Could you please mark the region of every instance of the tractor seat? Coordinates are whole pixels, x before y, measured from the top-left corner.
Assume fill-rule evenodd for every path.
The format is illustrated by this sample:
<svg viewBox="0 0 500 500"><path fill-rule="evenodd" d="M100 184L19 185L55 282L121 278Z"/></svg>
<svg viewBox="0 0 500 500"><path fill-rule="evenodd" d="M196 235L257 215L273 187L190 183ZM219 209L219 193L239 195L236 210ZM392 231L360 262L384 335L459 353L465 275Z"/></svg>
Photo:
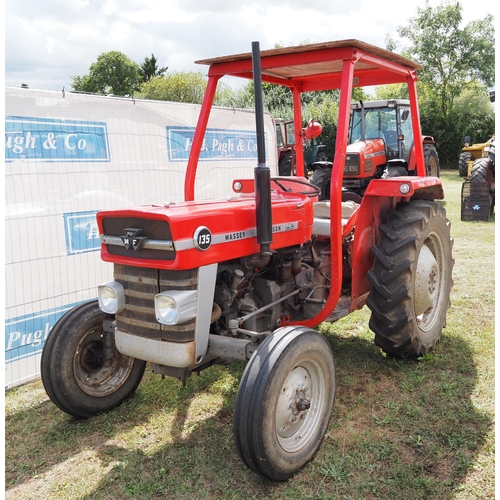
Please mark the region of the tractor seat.
<svg viewBox="0 0 500 500"><path fill-rule="evenodd" d="M330 201L322 201L314 203L314 212L313 235L326 237L330 237ZM357 216L357 211L360 205L352 201L342 202L342 234L344 238L351 232L355 224Z"/></svg>

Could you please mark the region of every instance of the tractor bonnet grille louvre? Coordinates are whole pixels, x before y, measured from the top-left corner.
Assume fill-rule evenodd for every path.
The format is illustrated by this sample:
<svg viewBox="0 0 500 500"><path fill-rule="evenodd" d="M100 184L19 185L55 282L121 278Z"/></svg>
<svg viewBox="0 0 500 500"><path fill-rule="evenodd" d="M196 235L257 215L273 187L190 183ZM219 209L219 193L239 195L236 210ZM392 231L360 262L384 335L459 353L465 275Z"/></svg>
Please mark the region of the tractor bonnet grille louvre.
<svg viewBox="0 0 500 500"><path fill-rule="evenodd" d="M178 342L194 341L196 319L180 325L168 326L157 322L154 309L154 298L156 294L169 290L197 290L197 269L185 271L169 271L114 264L114 279L123 285L125 292L125 310L115 316L117 328L128 333L141 337L151 339Z"/></svg>

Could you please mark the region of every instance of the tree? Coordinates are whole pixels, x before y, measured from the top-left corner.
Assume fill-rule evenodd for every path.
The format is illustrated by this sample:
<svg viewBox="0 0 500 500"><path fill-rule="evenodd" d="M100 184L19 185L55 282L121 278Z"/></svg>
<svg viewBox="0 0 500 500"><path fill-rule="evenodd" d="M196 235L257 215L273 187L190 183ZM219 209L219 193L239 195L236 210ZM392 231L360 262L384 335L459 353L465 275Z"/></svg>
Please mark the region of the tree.
<svg viewBox="0 0 500 500"><path fill-rule="evenodd" d="M201 104L203 99L207 83L207 78L200 72L173 72L163 76L154 76L148 81L143 83L138 94L138 97L149 99L189 103ZM228 88L219 82L218 89L213 104L220 105L228 100Z"/></svg>
<svg viewBox="0 0 500 500"><path fill-rule="evenodd" d="M139 71L143 81L148 82L151 78L155 77L159 77L163 76L168 69L168 67L158 68L157 62L157 58L152 53L150 58L146 57L140 67Z"/></svg>
<svg viewBox="0 0 500 500"><path fill-rule="evenodd" d="M423 8L417 8L417 16L410 19L408 25L397 27L398 42L387 36L386 41L388 50L398 50L408 57L421 63L424 69L419 72L418 90L422 130L436 139L441 163L458 166L458 159L465 135L469 135L479 142L487 141L494 132L494 111L489 101L487 87L494 86L494 68L495 48L493 17L487 13L483 19L464 23L462 17L462 7L460 3L443 3L435 8L430 7L428 0Z"/></svg>
<svg viewBox="0 0 500 500"><path fill-rule="evenodd" d="M417 8L417 16L410 19L408 26L400 26L396 29L401 40L407 39L412 44L404 49L404 53L422 64L424 69L419 74L420 80L430 86L436 97L443 116L447 116L452 110L455 101L465 88L476 85L478 81L488 86L494 85L494 61L495 57L493 15L487 14L483 20L471 21L462 28L462 7L460 3L444 3L433 9L427 0L424 8ZM396 50L401 43L389 38L387 40L389 50Z"/></svg>
<svg viewBox="0 0 500 500"><path fill-rule="evenodd" d="M130 60L127 56L120 52L116 51L110 51L99 55L95 63L91 64L88 75L78 76L72 77L72 86L75 91L102 94L112 94L121 96L128 95L132 95L139 86L141 81L140 68L138 64Z"/></svg>

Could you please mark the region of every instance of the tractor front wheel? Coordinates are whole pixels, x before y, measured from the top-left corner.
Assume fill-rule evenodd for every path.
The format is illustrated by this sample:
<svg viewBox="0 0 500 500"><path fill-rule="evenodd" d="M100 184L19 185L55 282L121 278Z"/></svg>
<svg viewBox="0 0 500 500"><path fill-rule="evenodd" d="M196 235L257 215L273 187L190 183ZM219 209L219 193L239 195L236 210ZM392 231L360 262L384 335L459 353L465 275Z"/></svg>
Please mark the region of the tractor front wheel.
<svg viewBox="0 0 500 500"><path fill-rule="evenodd" d="M41 375L43 384L50 399L63 411L78 418L87 418L115 408L134 393L142 378L146 362L123 355L116 350L113 333L104 330L104 321L112 321L113 317L105 314L99 308L96 300L82 304L72 309L61 318L53 328L43 349L41 361Z"/></svg>
<svg viewBox="0 0 500 500"><path fill-rule="evenodd" d="M328 426L334 401L336 387L335 366L332 350L326 338L314 330L304 327L285 327L277 330L265 339L250 359L242 378L236 398L233 429L236 445L241 458L250 469L269 479L277 481L286 480L310 461L318 450Z"/></svg>
<svg viewBox="0 0 500 500"><path fill-rule="evenodd" d="M330 201L330 189L332 170L331 168L317 168L313 173L310 179L310 183L314 185L320 189L321 193L319 197L319 201Z"/></svg>
<svg viewBox="0 0 500 500"><path fill-rule="evenodd" d="M440 339L450 301L450 292L452 284L452 240L450 234L450 223L446 218L445 210L436 202L424 200L417 200L398 204L395 210L389 210L386 223L380 226L381 239L372 249L374 265L367 275L372 288L366 303L371 311L370 328L375 334L375 342L383 351L396 357L415 358L424 355L434 347Z"/></svg>
<svg viewBox="0 0 500 500"><path fill-rule="evenodd" d="M468 173L468 162L473 160L472 159L472 154L469 152L462 152L459 157L459 176L462 177L467 177Z"/></svg>

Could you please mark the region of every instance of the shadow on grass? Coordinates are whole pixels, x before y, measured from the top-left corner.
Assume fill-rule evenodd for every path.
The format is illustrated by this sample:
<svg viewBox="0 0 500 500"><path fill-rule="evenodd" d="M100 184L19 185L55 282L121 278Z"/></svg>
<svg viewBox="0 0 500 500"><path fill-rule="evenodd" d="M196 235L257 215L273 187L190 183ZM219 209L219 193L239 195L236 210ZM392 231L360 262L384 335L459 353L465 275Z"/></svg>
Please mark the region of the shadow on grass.
<svg viewBox="0 0 500 500"><path fill-rule="evenodd" d="M345 338L326 332L336 355L338 384L337 397L328 431L315 460L285 483L272 483L250 472L239 459L232 437L232 419L234 399L243 368L241 363L226 367L214 367L189 380L185 387L175 381L147 375L133 398L112 412L84 421L77 421L63 414L51 403L44 403L6 419L6 482L8 490L33 480L33 475L49 471L54 465L67 462L68 472L73 466L71 460L83 450L93 450L105 471L91 492L77 497L85 500L115 498L292 498L441 499L452 498L470 470L492 424L491 417L474 407L471 398L478 377L470 347L459 338L446 337L433 354L420 361L403 361L385 357L371 340L353 336ZM209 407L204 418L197 401L199 394L218 394L221 403L214 409ZM35 431L28 448L15 429L28 421ZM139 430L144 434L145 446L125 440L122 435ZM217 386L228 370L233 378L221 393ZM200 417L192 419L193 404L197 404ZM165 428L150 425L153 420L160 422L165 418Z"/></svg>

